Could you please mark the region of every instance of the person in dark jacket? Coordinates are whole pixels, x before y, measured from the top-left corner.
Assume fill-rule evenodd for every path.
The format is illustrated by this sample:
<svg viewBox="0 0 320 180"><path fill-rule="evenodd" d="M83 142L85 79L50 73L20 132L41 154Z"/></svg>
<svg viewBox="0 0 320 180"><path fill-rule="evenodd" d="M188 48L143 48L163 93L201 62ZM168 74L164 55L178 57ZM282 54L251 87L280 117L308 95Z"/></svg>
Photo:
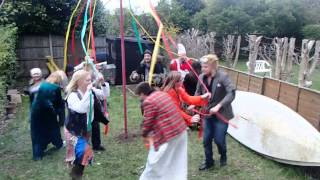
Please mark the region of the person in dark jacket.
<svg viewBox="0 0 320 180"><path fill-rule="evenodd" d="M231 104L235 97L235 87L231 81L228 75L222 71L218 69L218 56L210 54L201 58L202 73L199 78L206 85L207 89L211 92L212 96L208 103L207 107L205 107L206 111L211 115L205 118L203 141L205 153L205 162L200 165L199 170L205 170L211 168L214 164L212 148L212 140L214 139L215 144L217 145L220 156L220 166L225 166L227 163L227 156L226 135L228 127L228 124L218 119L215 114L218 112L227 119L231 120L234 116ZM198 82L196 91L195 95L198 95L206 93L206 89Z"/></svg>
<svg viewBox="0 0 320 180"><path fill-rule="evenodd" d="M150 68L151 62L152 54L150 50L145 50L144 54L144 58L143 59L140 63L138 68L134 71L132 72L130 76L130 80L133 82L146 81L148 81ZM154 73L155 74L162 74L164 73L163 66L161 63L157 62L155 66Z"/></svg>
<svg viewBox="0 0 320 180"><path fill-rule="evenodd" d="M64 117L61 117L61 111L64 111L64 102L61 95L61 89L59 84L64 80L65 76L63 71L56 71L49 76L46 80L42 82L36 95L32 103L31 108L31 120L30 124L33 155L33 160L38 160L42 159L44 152L47 148L47 144L51 143L58 149L62 148L63 143L61 138L60 129L60 124L64 121ZM58 117L59 115L59 121Z"/></svg>
<svg viewBox="0 0 320 180"><path fill-rule="evenodd" d="M186 91L189 95L194 95L195 93L198 81L196 74L192 71L190 71L185 77L183 83L183 85ZM191 66L192 66L193 70L197 73L198 76L201 72L201 63L197 61L194 61Z"/></svg>

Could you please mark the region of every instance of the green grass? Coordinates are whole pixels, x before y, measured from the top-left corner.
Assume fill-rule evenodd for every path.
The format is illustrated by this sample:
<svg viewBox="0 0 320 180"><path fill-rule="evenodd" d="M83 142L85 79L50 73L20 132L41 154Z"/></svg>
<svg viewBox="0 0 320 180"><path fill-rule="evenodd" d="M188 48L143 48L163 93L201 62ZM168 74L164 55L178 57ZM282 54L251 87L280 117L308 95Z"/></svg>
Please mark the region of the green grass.
<svg viewBox="0 0 320 180"><path fill-rule="evenodd" d="M320 66L319 68L314 70L316 71L312 74L311 79L313 83L313 84L310 88L315 90L320 91ZM298 84L299 68L298 64L293 66L292 78L290 79L290 83L297 84ZM248 70L247 66L246 65L246 60L240 59L237 64L236 69L243 72L247 72ZM224 61L222 61L221 64L224 65L227 63ZM256 74L262 76L265 74L260 74Z"/></svg>
<svg viewBox="0 0 320 180"><path fill-rule="evenodd" d="M107 137L102 137L103 144L107 150L99 154L95 153L95 158L93 166L86 168L85 171L84 179L102 179L131 180L138 179L139 175L138 172L139 168L145 164L147 156L147 152L142 143L141 138L138 134L140 128L141 118L138 99L132 96L128 95L128 125L130 135L138 135L125 143L118 138L123 132L123 119L121 90L118 88L112 88L112 96L109 101L111 115L110 132ZM44 157L42 161L34 162L31 158L31 146L29 124L28 120L29 106L27 99L23 98L23 104L19 109L16 119L12 120L4 134L0 136L0 179L37 179L41 180L60 179L69 179L68 175L69 171L64 164L65 148ZM225 179L241 179L245 180L256 179L270 180L277 179L283 180L288 179L311 179L311 177L306 175L304 169L292 166L284 165L265 158L249 150L228 136L228 150L229 158L227 167L223 168L216 167L215 169L205 172L198 172L198 165L204 159L202 143L197 139L197 132L191 131L188 138L188 156L189 160L188 164L189 170L188 179L192 180ZM217 160L217 152L215 149L215 156Z"/></svg>

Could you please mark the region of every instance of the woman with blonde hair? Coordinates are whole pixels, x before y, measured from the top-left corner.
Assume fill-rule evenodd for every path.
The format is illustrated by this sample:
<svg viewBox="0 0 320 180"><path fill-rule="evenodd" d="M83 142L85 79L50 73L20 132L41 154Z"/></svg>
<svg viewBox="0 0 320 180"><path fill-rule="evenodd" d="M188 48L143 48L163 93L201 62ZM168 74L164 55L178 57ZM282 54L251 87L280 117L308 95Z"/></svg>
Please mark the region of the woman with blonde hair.
<svg viewBox="0 0 320 180"><path fill-rule="evenodd" d="M101 90L92 86L91 73L87 71L83 70L79 70L74 73L69 84L66 89L67 95L67 106L69 114L66 123L65 122L66 129L70 136L67 143L67 148L70 148L70 141L75 145L71 148L74 149L74 154L67 150L67 155L66 160L73 160L73 165L70 176L74 179L78 179L82 177L85 166L91 162L93 158L93 153L89 145L88 141L90 137L92 128L92 123L96 114L95 110L94 105L98 100L102 100L106 97L108 93L102 76L98 77L98 82L102 84Z"/></svg>
<svg viewBox="0 0 320 180"><path fill-rule="evenodd" d="M166 78L162 87L162 91L167 92L172 98L175 103L178 107L184 119L187 126L192 126L194 122L195 123L196 123L200 120L200 116L197 114L193 116L189 115L188 113L184 111L182 107L182 103L185 103L189 105L193 105L200 106L205 104L207 99L211 97L211 93L206 93L200 96L190 96L185 90L182 85L183 83L183 79L181 75L178 71L171 71Z"/></svg>
<svg viewBox="0 0 320 180"><path fill-rule="evenodd" d="M59 86L64 80L65 75L63 71L56 71L49 75L47 79L41 83L37 94L32 103L31 108L31 124L30 122L31 130L31 134L33 154L33 159L38 160L42 159L44 151L46 150L48 144L51 143L55 146L56 149L60 149L63 144L61 137L59 124L63 124L64 118L64 102L61 95L61 87ZM58 117L59 115L59 121L57 117Z"/></svg>

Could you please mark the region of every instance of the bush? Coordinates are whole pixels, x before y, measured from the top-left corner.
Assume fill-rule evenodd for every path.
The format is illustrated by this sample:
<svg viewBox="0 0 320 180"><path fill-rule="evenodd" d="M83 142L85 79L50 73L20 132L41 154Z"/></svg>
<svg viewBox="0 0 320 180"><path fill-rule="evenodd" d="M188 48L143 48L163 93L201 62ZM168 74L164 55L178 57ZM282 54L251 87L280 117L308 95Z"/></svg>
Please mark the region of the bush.
<svg viewBox="0 0 320 180"><path fill-rule="evenodd" d="M15 81L16 63L16 52L15 54L16 46L17 32L17 28L13 26L0 26L0 79L0 113L4 112L4 107L6 99L6 90L7 90L9 86L13 85Z"/></svg>
<svg viewBox="0 0 320 180"><path fill-rule="evenodd" d="M318 40L320 40L320 24L316 24L312 25L307 25L303 27L302 31L304 38Z"/></svg>

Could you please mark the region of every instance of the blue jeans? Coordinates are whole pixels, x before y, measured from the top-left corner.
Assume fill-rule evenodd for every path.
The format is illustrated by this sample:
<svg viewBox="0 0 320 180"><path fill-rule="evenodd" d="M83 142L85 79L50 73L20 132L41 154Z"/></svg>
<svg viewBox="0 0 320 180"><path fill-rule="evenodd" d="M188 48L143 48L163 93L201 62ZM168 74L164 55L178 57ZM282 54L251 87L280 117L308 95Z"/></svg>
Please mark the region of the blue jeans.
<svg viewBox="0 0 320 180"><path fill-rule="evenodd" d="M220 120L215 116L211 116L205 119L204 127L204 131L203 142L205 152L206 164L210 165L214 163L213 156L212 143L213 139L218 148L219 153L222 157L226 157L227 150L226 143L226 135L228 127L228 124L225 123Z"/></svg>

